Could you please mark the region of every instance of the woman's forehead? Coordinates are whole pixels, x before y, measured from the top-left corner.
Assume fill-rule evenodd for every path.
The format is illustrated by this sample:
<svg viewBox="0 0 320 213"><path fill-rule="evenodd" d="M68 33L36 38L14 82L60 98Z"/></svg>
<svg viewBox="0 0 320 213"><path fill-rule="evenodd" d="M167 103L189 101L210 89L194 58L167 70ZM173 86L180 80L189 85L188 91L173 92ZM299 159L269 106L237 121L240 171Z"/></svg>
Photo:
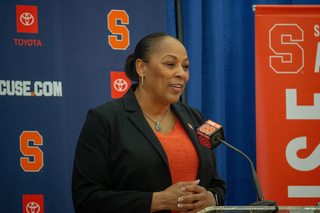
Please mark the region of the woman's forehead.
<svg viewBox="0 0 320 213"><path fill-rule="evenodd" d="M168 37L166 37L158 43L157 47L154 49L153 53L155 53L155 55L164 55L161 57L168 56L179 57L183 56L187 57L187 53L185 48L181 42L174 38Z"/></svg>

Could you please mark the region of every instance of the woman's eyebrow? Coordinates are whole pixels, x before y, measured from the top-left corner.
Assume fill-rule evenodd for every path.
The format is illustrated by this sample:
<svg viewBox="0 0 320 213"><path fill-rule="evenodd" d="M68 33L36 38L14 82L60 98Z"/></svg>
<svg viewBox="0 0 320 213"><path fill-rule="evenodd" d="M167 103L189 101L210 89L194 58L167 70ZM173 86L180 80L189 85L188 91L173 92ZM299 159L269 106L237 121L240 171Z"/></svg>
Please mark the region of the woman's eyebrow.
<svg viewBox="0 0 320 213"><path fill-rule="evenodd" d="M177 57L173 55L167 55L161 58L164 59L167 57L172 57L176 59L177 59ZM188 61L190 59L187 58L183 61Z"/></svg>

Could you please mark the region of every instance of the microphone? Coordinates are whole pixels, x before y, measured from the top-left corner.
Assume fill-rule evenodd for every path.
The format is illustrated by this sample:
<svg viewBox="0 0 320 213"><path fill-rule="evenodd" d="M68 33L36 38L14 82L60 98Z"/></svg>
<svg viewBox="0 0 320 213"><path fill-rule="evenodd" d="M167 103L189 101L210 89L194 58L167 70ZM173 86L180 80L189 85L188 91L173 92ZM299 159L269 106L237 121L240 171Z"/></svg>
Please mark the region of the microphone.
<svg viewBox="0 0 320 213"><path fill-rule="evenodd" d="M244 156L249 162L251 167L252 175L255 188L258 200L259 201L251 204L249 205L258 206L274 206L276 207L276 211L278 211L278 207L275 201L266 200L268 201L264 200L261 188L258 177L255 170L252 162L248 156L238 149L224 141L225 139L222 126L210 120L208 120L203 124L199 127L197 128L197 132L199 139L200 144L207 147L208 148L213 149L220 145L221 143L232 149L237 152Z"/></svg>

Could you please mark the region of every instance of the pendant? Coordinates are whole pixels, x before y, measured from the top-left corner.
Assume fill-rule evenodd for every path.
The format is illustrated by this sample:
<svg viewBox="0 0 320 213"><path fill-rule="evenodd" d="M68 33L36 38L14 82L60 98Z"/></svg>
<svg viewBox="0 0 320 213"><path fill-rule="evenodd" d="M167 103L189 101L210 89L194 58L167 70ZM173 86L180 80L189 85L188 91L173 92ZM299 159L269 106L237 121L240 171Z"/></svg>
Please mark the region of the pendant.
<svg viewBox="0 0 320 213"><path fill-rule="evenodd" d="M161 127L159 122L156 122L156 126L155 127L158 132L162 131L161 130Z"/></svg>

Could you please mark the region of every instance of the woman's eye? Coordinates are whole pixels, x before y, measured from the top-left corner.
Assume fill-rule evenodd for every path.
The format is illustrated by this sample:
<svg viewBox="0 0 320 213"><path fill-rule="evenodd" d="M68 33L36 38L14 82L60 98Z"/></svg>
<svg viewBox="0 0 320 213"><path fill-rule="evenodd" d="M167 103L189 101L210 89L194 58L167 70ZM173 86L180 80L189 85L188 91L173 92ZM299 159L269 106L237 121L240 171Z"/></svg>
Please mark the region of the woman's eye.
<svg viewBox="0 0 320 213"><path fill-rule="evenodd" d="M170 67L175 65L173 64L175 63L167 63L167 66L171 66Z"/></svg>

